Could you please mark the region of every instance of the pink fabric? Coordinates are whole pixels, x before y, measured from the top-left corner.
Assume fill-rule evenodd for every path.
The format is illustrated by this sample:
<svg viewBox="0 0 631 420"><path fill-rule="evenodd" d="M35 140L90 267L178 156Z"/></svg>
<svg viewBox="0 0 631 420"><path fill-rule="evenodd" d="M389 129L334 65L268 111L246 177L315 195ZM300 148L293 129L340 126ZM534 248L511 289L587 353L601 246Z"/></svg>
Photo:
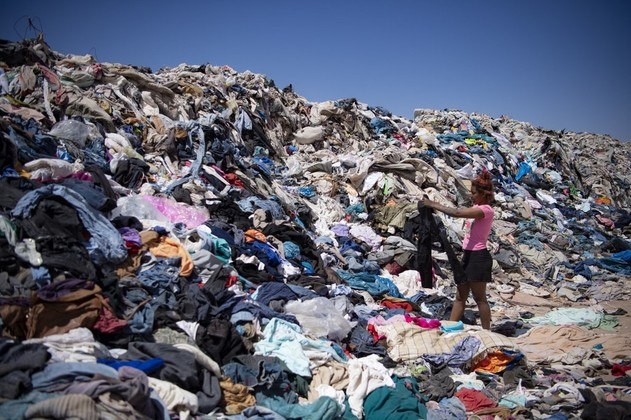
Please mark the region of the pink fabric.
<svg viewBox="0 0 631 420"><path fill-rule="evenodd" d="M488 205L474 205L481 209L485 216L481 219L466 220L466 228L470 231L465 234L462 245L463 249L475 251L485 249L488 237L490 233L494 215L494 211L492 207Z"/></svg>
<svg viewBox="0 0 631 420"><path fill-rule="evenodd" d="M414 317L406 314L405 317L407 323L413 323L418 326L422 328L429 329L433 329L441 327L441 323L439 320L419 317Z"/></svg>
<svg viewBox="0 0 631 420"><path fill-rule="evenodd" d="M142 198L150 203L161 213L169 219L173 223L184 222L189 229L195 228L208 220L208 215L206 211L184 204L168 198L144 195Z"/></svg>
<svg viewBox="0 0 631 420"><path fill-rule="evenodd" d="M419 317L415 317L408 314L398 314L386 319L380 315L368 319L367 324L370 325L376 325L378 326L385 325L397 322L402 322L413 323L418 326L422 328L429 329L439 328L441 325L440 320Z"/></svg>

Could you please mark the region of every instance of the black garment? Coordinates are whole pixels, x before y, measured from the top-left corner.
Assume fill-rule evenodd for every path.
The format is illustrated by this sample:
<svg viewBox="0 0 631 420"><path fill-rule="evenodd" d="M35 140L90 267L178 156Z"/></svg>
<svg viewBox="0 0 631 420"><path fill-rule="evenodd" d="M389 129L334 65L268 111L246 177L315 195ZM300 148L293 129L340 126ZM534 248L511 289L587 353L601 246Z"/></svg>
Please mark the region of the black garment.
<svg viewBox="0 0 631 420"><path fill-rule="evenodd" d="M212 318L204 325L199 327L195 339L197 345L210 357L221 365L228 363L235 356L244 354L248 354L245 344L233 325L228 320L217 318Z"/></svg>
<svg viewBox="0 0 631 420"><path fill-rule="evenodd" d="M490 253L486 248L478 251L464 250L463 261L463 268L465 272L467 282L492 282L492 271L493 259Z"/></svg>
<svg viewBox="0 0 631 420"><path fill-rule="evenodd" d="M447 233L446 228L440 218L432 217L431 221L436 224L441 244L447 255L448 259L454 275L454 280L457 285L465 281L465 276L464 270L457 257L456 254L447 237ZM434 226L433 228L434 232L436 229Z"/></svg>
<svg viewBox="0 0 631 420"><path fill-rule="evenodd" d="M450 377L453 373L447 366L431 376L429 373L423 374L416 378L419 383L419 391L431 400L438 401L444 398L452 397L456 390L456 386L452 378Z"/></svg>
<svg viewBox="0 0 631 420"><path fill-rule="evenodd" d="M29 191L39 187L39 183L34 182L22 177L14 178L4 177L6 178L0 178L0 209L13 209L21 198Z"/></svg>
<svg viewBox="0 0 631 420"><path fill-rule="evenodd" d="M584 408L581 414L581 418L593 420L627 420L631 419L631 403L624 401L609 401L599 402L593 393L590 389L579 389L587 404Z"/></svg>
<svg viewBox="0 0 631 420"><path fill-rule="evenodd" d="M312 239L304 233L297 230L294 226L283 224L270 223L262 229L262 233L267 236L272 236L283 242L290 241L300 246L301 252L300 257L304 260L308 261L314 268L314 273L320 275L324 275L324 266L320 259L320 255Z"/></svg>
<svg viewBox="0 0 631 420"><path fill-rule="evenodd" d="M32 273L30 268L18 267L14 272L3 268L3 271L0 271L0 296L22 296L26 297L31 295L31 291L36 288L36 284L33 278ZM0 244L4 238L0 236ZM0 264L4 262L0 257ZM0 266L7 267L3 265L0 265Z"/></svg>
<svg viewBox="0 0 631 420"><path fill-rule="evenodd" d="M433 214L433 209L423 206L420 201L418 204L418 215L406 221L403 237L408 240L416 243L417 247L416 262L416 269L420 272L423 288L429 288L433 287L433 278L431 252L434 240L437 239L447 254L450 265L454 274L454 281L458 284L465 281L465 276L462 268L451 245L448 240L445 227L441 221L437 221Z"/></svg>
<svg viewBox="0 0 631 420"><path fill-rule="evenodd" d="M523 322L519 320L504 320L493 324L492 332L498 333L503 335L507 337L512 337L516 336L517 330L523 328L524 326Z"/></svg>
<svg viewBox="0 0 631 420"><path fill-rule="evenodd" d="M370 332L366 330L366 326L359 324L352 329L349 339L349 343L348 346L354 356L361 357L376 354L380 356L386 356L386 349L379 342L375 342L374 338Z"/></svg>
<svg viewBox="0 0 631 420"><path fill-rule="evenodd" d="M115 181L124 186L133 189L139 187L143 181L144 176L149 170L149 165L137 158L129 158L131 159L119 161L114 176Z"/></svg>
<svg viewBox="0 0 631 420"><path fill-rule="evenodd" d="M417 242L417 246L416 267L420 274L423 288L433 288L433 277L431 253L432 239L431 224L430 219L432 216L432 209L423 206L419 206L419 222L416 228Z"/></svg>
<svg viewBox="0 0 631 420"><path fill-rule="evenodd" d="M62 198L58 197L51 197L40 200L32 212L30 218L15 221L22 229L25 237L36 239L42 237L54 236L71 239L80 242L84 240L83 232L85 231L84 227L78 216L77 211Z"/></svg>
<svg viewBox="0 0 631 420"><path fill-rule="evenodd" d="M521 365L517 365L506 369L503 373L503 381L505 386L510 389L516 389L520 382L520 379L523 386L527 388L532 388L536 385L533 380L533 373L525 366Z"/></svg>
<svg viewBox="0 0 631 420"><path fill-rule="evenodd" d="M145 229L142 224L136 217L130 216L118 216L111 220L112 225L116 228L119 229L124 227L128 227L136 230L140 232Z"/></svg>
<svg viewBox="0 0 631 420"><path fill-rule="evenodd" d="M269 151L270 156L276 155L276 152L263 127L263 122L256 116L244 110L242 112L247 112L252 122L252 129L249 130L244 128L242 131L242 136L246 147L250 155L252 155L256 146L261 146L265 148Z"/></svg>
<svg viewBox="0 0 631 420"><path fill-rule="evenodd" d="M422 315L426 317L442 320L449 318L453 303L450 299L445 296L433 295L424 298L416 299L412 299L412 303L413 302L419 305L423 302L427 308L429 313L422 312Z"/></svg>
<svg viewBox="0 0 631 420"><path fill-rule="evenodd" d="M218 378L198 364L193 353L179 349L172 345L160 343L133 342L128 345L128 352L120 357L124 360L147 360L153 358L162 358L166 364L157 371L150 375L172 383L188 391L196 394L199 400L200 410L208 413L218 406L221 400L221 391Z"/></svg>
<svg viewBox="0 0 631 420"><path fill-rule="evenodd" d="M4 169L8 167L13 168L15 167L18 160L18 155L16 146L0 131L0 171L4 171Z"/></svg>
<svg viewBox="0 0 631 420"><path fill-rule="evenodd" d="M198 373L202 368L197 364L194 354L185 350L180 349L170 344L142 342L131 342L128 347L128 351L120 357L123 360L148 360L154 358L159 358L164 360L164 366L149 375L160 379L171 382L191 392L196 392L200 390L200 384Z"/></svg>
<svg viewBox="0 0 631 420"><path fill-rule="evenodd" d="M109 197L105 194L92 183L91 182L83 181L77 179L69 178L58 183L65 186L80 194L85 199L87 203L95 209L105 212L110 211L116 207L116 200Z"/></svg>
<svg viewBox="0 0 631 420"><path fill-rule="evenodd" d="M188 280L180 281L181 292L176 296L177 300L177 311L181 318L188 321L192 321L201 322L209 317L217 303L213 294L207 292L204 288L200 288L197 284L189 284Z"/></svg>
<svg viewBox="0 0 631 420"><path fill-rule="evenodd" d="M287 284L280 282L265 282L257 290L257 294L256 301L264 305L269 305L270 302L274 300L281 300L285 302L300 300L300 296L290 288ZM309 298L316 297L314 296L310 296Z"/></svg>
<svg viewBox="0 0 631 420"><path fill-rule="evenodd" d="M91 174L93 179L93 183L101 189L106 196L115 202L117 200L118 196L114 191L109 182L102 169L97 165L85 165L85 170Z"/></svg>
<svg viewBox="0 0 631 420"><path fill-rule="evenodd" d="M17 256L14 251L14 247L8 241L5 236L0 236L0 262L1 272L4 274L9 274L14 275L19 271L20 267L20 263ZM0 293L0 295L12 295L12 293Z"/></svg>
<svg viewBox="0 0 631 420"><path fill-rule="evenodd" d="M267 266L265 270L259 270L257 264L245 263L239 260L236 260L234 266L237 271L240 275L256 285L271 281L276 281L277 277L280 280L282 277L271 267Z"/></svg>
<svg viewBox="0 0 631 420"><path fill-rule="evenodd" d="M83 279L92 280L96 280L96 269L93 263L90 259L87 251L84 246L73 238L68 238L57 236L46 236L36 239L36 249L42 255L43 265L54 272L68 272Z"/></svg>
<svg viewBox="0 0 631 420"><path fill-rule="evenodd" d="M309 287L316 293L320 296L328 297L329 293L328 284L332 284L328 280L318 276L299 275L299 277L295 277L290 279L289 283L294 285L298 285L304 287Z"/></svg>
<svg viewBox="0 0 631 420"><path fill-rule="evenodd" d="M600 250L615 253L622 252L631 249L631 243L619 237L614 237L601 245Z"/></svg>
<svg viewBox="0 0 631 420"><path fill-rule="evenodd" d="M190 192L180 186L178 186L172 191L171 195L176 201L191 205L192 205L192 201L191 199Z"/></svg>
<svg viewBox="0 0 631 420"><path fill-rule="evenodd" d="M244 230L248 230L251 226L251 222L249 218L250 214L241 210L239 206L232 200L226 200L224 201L214 201L206 206L207 207L211 216L211 221L206 223L214 224L214 221L217 220L235 225L237 229Z"/></svg>
<svg viewBox="0 0 631 420"><path fill-rule="evenodd" d="M14 399L23 393L31 389L31 374L43 368L50 357L46 347L42 344L20 344L4 338L0 338L0 403L6 400Z"/></svg>

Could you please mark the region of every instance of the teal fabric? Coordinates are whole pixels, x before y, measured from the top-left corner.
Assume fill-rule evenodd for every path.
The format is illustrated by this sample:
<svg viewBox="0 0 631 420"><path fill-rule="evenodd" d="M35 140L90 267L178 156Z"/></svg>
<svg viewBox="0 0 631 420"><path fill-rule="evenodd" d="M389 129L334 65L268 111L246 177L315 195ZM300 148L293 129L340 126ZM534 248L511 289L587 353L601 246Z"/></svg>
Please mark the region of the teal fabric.
<svg viewBox="0 0 631 420"><path fill-rule="evenodd" d="M288 404L280 397L276 396L262 399L256 403L271 410L288 419L323 420L333 420L341 417L342 413L342 407L335 401L328 397L320 397L313 403L304 405L298 404Z"/></svg>
<svg viewBox="0 0 631 420"><path fill-rule="evenodd" d="M333 360L340 361L344 361L332 347L329 341L309 338L302 334L301 328L297 325L278 318L272 318L266 326L263 332L263 338L254 344L255 354L277 357L284 362L293 373L306 377L311 377L310 363L305 351L318 351L330 354Z"/></svg>
<svg viewBox="0 0 631 420"><path fill-rule="evenodd" d="M349 404L348 397L347 397L344 402L345 406L345 410L342 417L343 420L360 420L353 413L351 408Z"/></svg>
<svg viewBox="0 0 631 420"><path fill-rule="evenodd" d="M413 420L426 418L427 412L425 405L421 402L419 398L426 399L418 392L418 388L416 380L412 378L400 378L393 376L392 378L395 383L395 388L385 387L378 388L372 392L365 398L363 407L364 413L366 419L393 420L402 420L406 419Z"/></svg>
<svg viewBox="0 0 631 420"><path fill-rule="evenodd" d="M225 263L229 263L231 256L231 249L227 241L221 238L217 237L213 235L209 235L212 236L213 251L212 251L214 255Z"/></svg>
<svg viewBox="0 0 631 420"><path fill-rule="evenodd" d="M459 321L454 324L450 325L441 324L441 328L440 326L441 331L446 332L444 333L450 332L461 331L464 329L464 325L462 321Z"/></svg>

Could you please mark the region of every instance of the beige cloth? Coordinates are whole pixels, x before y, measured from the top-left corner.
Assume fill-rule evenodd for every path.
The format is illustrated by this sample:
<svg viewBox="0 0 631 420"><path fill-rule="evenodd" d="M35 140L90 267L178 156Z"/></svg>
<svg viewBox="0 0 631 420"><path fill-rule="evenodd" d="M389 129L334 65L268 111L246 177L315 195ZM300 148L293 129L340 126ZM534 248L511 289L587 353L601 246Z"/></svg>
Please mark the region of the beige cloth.
<svg viewBox="0 0 631 420"><path fill-rule="evenodd" d="M456 333L443 334L439 329L426 330L410 323L402 322L395 322L384 325L375 325L376 332L386 336L388 355L396 362L417 360L424 355L433 355L445 353L450 353L456 344L468 336L474 336L480 340L481 344L472 359L473 364L489 351L501 348L517 350L517 346L511 339L499 334L484 330L469 330Z"/></svg>
<svg viewBox="0 0 631 420"><path fill-rule="evenodd" d="M320 393L315 389L320 385L327 385L332 387L338 391L343 391L347 388L349 381L349 373L346 365L336 361L331 361L313 370L313 375L308 394L308 400L312 402L316 400L320 397Z"/></svg>
<svg viewBox="0 0 631 420"><path fill-rule="evenodd" d="M591 350L595 345L602 344L604 353L608 359L613 360L627 358L631 355L631 337L623 335L599 333L585 328L573 325L564 326L541 326L533 328L523 335L515 339L517 345L530 361L536 363L561 361L571 349L578 348L585 350Z"/></svg>
<svg viewBox="0 0 631 420"><path fill-rule="evenodd" d="M178 413L180 418L188 418L197 412L198 408L198 397L190 392L183 389L172 383L151 377L148 376L149 386L154 389L165 404L170 412L174 412Z"/></svg>

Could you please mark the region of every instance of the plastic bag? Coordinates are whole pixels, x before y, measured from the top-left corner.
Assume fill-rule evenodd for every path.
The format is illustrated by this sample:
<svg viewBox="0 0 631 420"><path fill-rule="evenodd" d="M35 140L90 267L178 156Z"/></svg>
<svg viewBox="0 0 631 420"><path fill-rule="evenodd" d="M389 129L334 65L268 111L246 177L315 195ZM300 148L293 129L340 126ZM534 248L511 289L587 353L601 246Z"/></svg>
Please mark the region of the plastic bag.
<svg viewBox="0 0 631 420"><path fill-rule="evenodd" d="M304 302L298 301L288 302L285 307L285 312L295 316L299 322L304 332L315 337L326 337L332 340L341 340L345 338L352 329L351 323L345 319L332 302L323 297L318 297Z"/></svg>
<svg viewBox="0 0 631 420"><path fill-rule="evenodd" d="M170 223L166 216L159 212L154 205L143 198L143 196L134 195L130 196L122 197L117 200L117 207L112 210L112 218L119 216L132 216L142 221L145 220L154 220L159 222L163 222L170 225Z"/></svg>
<svg viewBox="0 0 631 420"><path fill-rule="evenodd" d="M143 198L150 203L162 214L168 218L171 222L175 223L184 222L189 229L194 228L202 224L209 219L208 211L204 208L195 208L189 205L184 204L168 198L163 197L145 196Z"/></svg>
<svg viewBox="0 0 631 420"><path fill-rule="evenodd" d="M295 133L294 134L294 139L297 144L305 145L312 144L323 139L324 135L324 129L322 126L310 127L312 126L303 128Z"/></svg>
<svg viewBox="0 0 631 420"><path fill-rule="evenodd" d="M71 142L81 149L85 147L90 132L90 128L85 124L76 120L69 119L67 120L61 121L54 125L48 134L67 140Z"/></svg>

